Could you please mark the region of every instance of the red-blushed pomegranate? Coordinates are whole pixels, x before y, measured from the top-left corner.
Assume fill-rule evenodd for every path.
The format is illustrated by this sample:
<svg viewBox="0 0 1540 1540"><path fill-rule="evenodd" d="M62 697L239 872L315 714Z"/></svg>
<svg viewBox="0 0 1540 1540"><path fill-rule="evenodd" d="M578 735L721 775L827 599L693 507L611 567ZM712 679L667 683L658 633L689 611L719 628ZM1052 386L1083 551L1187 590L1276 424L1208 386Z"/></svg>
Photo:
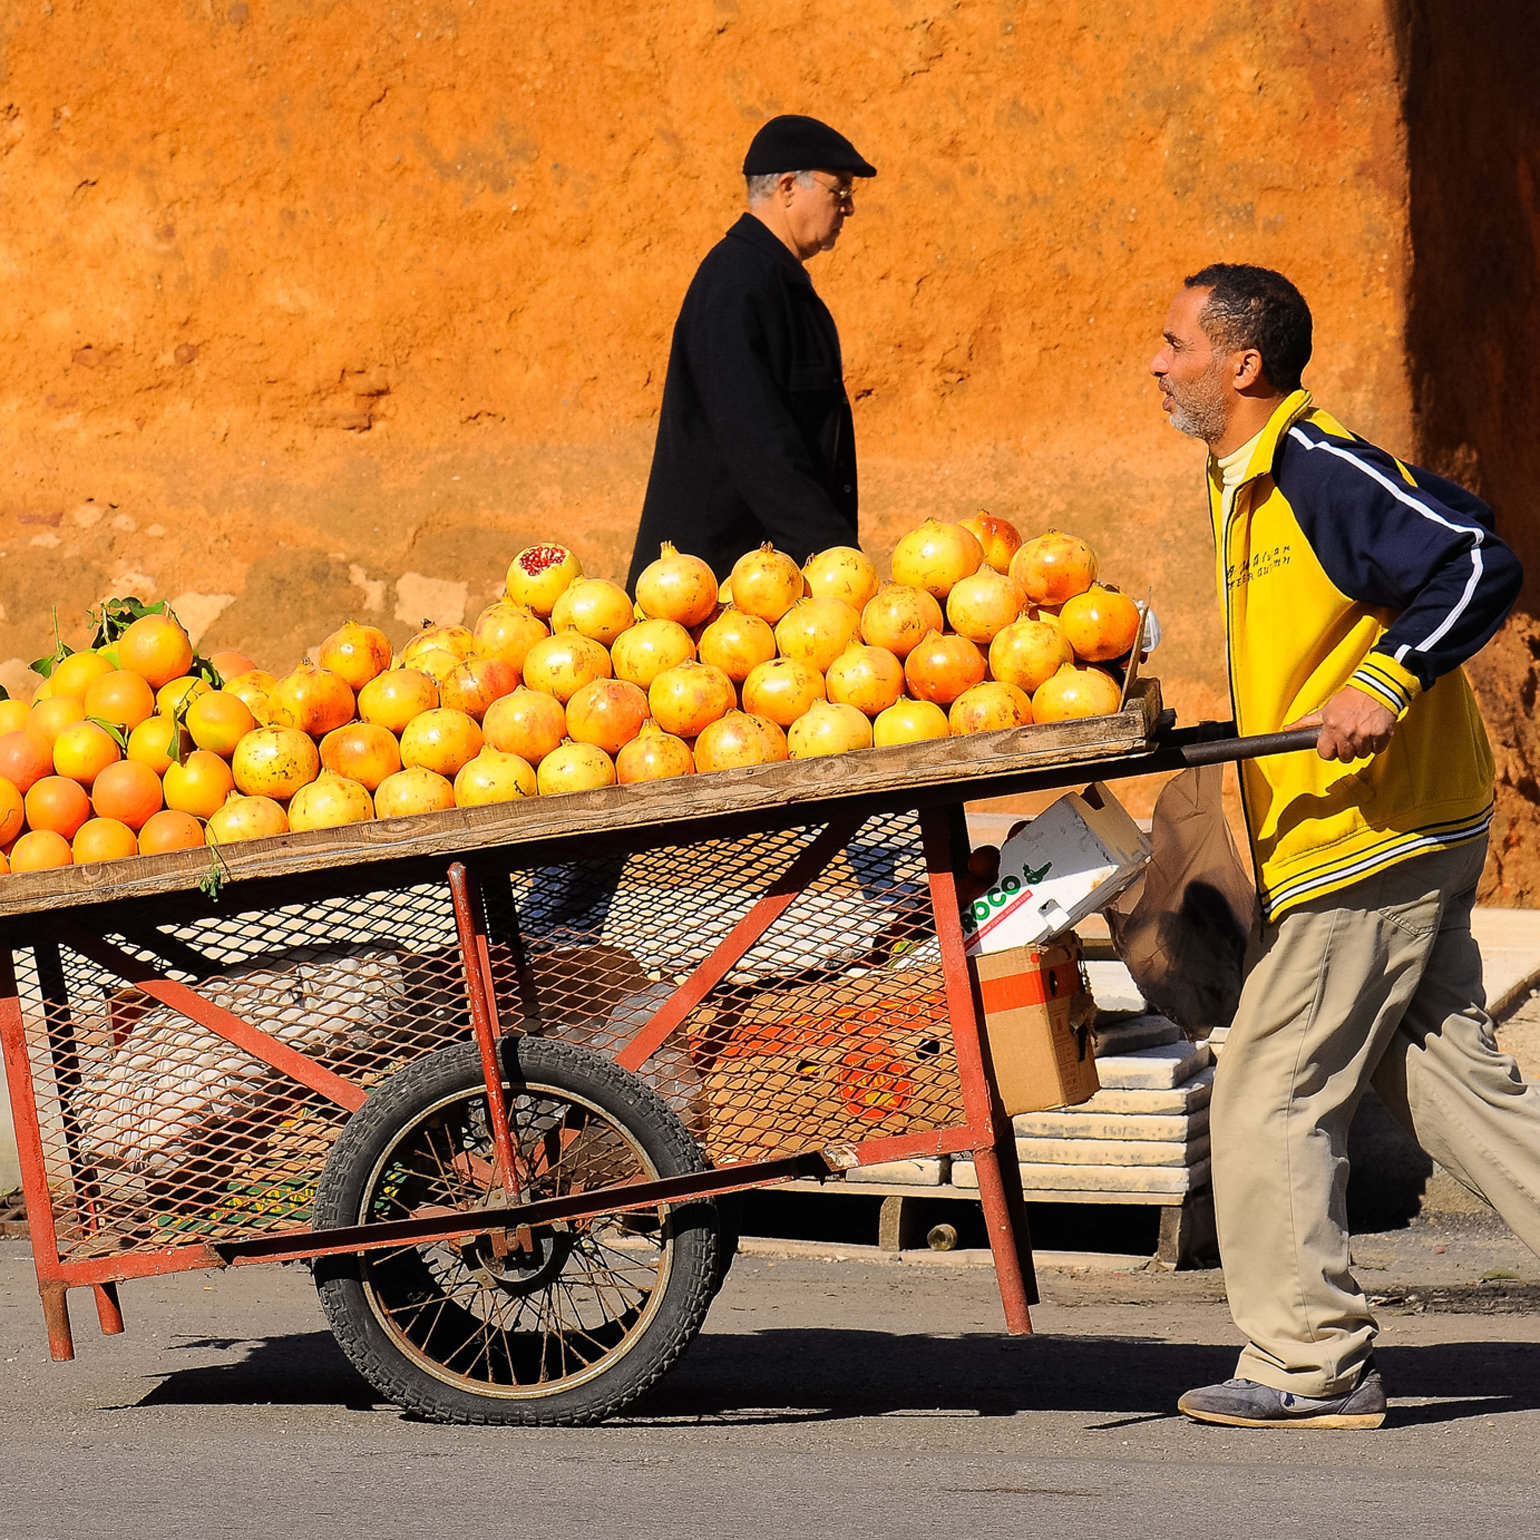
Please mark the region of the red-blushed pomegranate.
<svg viewBox="0 0 1540 1540"><path fill-rule="evenodd" d="M896 702L902 695L905 681L902 663L887 649L852 643L831 664L825 675L826 696L832 702L854 706L869 718L874 718Z"/></svg>
<svg viewBox="0 0 1540 1540"><path fill-rule="evenodd" d="M596 746L612 756L638 735L649 714L648 696L639 688L623 680L605 679L592 681L574 694L566 708L567 736L575 741Z"/></svg>
<svg viewBox="0 0 1540 1540"><path fill-rule="evenodd" d="M947 713L933 702L901 699L878 716L873 725L875 746L884 747L947 738L950 730Z"/></svg>
<svg viewBox="0 0 1540 1540"><path fill-rule="evenodd" d="M660 673L696 656L695 644L686 628L675 621L660 619L644 619L621 635L614 643L611 654L615 676L646 690Z"/></svg>
<svg viewBox="0 0 1540 1540"><path fill-rule="evenodd" d="M742 684L754 667L776 656L775 632L766 620L729 608L707 626L699 639L698 648L700 661L720 669L736 684Z"/></svg>
<svg viewBox="0 0 1540 1540"><path fill-rule="evenodd" d="M402 769L398 742L395 735L382 726L367 722L358 722L335 730L324 737L319 746L320 757L323 769L360 783L372 794L386 777Z"/></svg>
<svg viewBox="0 0 1540 1540"><path fill-rule="evenodd" d="M662 730L688 740L694 738L707 726L735 707L737 697L732 681L720 670L703 663L687 661L661 673L653 682L647 696L651 715Z"/></svg>
<svg viewBox="0 0 1540 1540"><path fill-rule="evenodd" d="M1011 563L1009 575L1017 581L1029 601L1041 605L1059 605L1090 587L1097 577L1098 566L1095 554L1083 540L1056 530L1050 530L1022 545Z"/></svg>
<svg viewBox="0 0 1540 1540"><path fill-rule="evenodd" d="M1117 589L1094 584L1086 591L1065 601L1061 608L1059 619L1064 636L1077 655L1088 662L1104 662L1120 657L1132 648L1139 628L1139 611L1134 601Z"/></svg>
<svg viewBox="0 0 1540 1540"><path fill-rule="evenodd" d="M349 620L320 645L317 657L318 666L338 675L356 692L391 665L392 651L388 638L377 628Z"/></svg>
<svg viewBox="0 0 1540 1540"><path fill-rule="evenodd" d="M510 564L507 574L506 589L508 599L531 610L538 616L549 617L559 597L574 580L581 576L581 566L574 554L564 546L543 542L519 552Z"/></svg>
<svg viewBox="0 0 1540 1540"><path fill-rule="evenodd" d="M778 734L780 730L752 715L737 711L731 711L704 729L696 740L694 751L696 769L703 773L763 764L786 758L782 737L780 754L776 754L774 742L764 730L767 724Z"/></svg>
<svg viewBox="0 0 1540 1540"><path fill-rule="evenodd" d="M835 546L822 551L809 558L802 571L809 596L841 599L859 611L878 593L880 585L877 567L873 561L857 548L848 546Z"/></svg>
<svg viewBox="0 0 1540 1540"><path fill-rule="evenodd" d="M609 756L595 746L566 741L543 759L537 770L537 789L540 797L596 789L615 784L616 776L614 765Z"/></svg>
<svg viewBox="0 0 1540 1540"><path fill-rule="evenodd" d="M947 599L946 613L953 630L982 646L991 642L995 635L1018 617L1024 601L1020 587L1010 578L986 566L954 586Z"/></svg>
<svg viewBox="0 0 1540 1540"><path fill-rule="evenodd" d="M783 729L787 728L817 700L826 699L826 689L822 674L809 666L790 658L778 658L756 666L742 686L742 704L746 712L764 717Z"/></svg>
<svg viewBox="0 0 1540 1540"><path fill-rule="evenodd" d="M423 767L415 766L406 768L386 778L377 790L374 799L377 818L384 819L447 810L455 806L453 784L443 775Z"/></svg>
<svg viewBox="0 0 1540 1540"><path fill-rule="evenodd" d="M487 606L478 617L473 631L478 651L484 656L499 658L519 671L521 679L524 660L531 645L549 634L548 626L528 608L505 599Z"/></svg>
<svg viewBox="0 0 1540 1540"><path fill-rule="evenodd" d="M635 623L633 604L623 588L609 580L579 577L559 596L551 612L551 627L554 632L570 629L608 646Z"/></svg>
<svg viewBox="0 0 1540 1540"><path fill-rule="evenodd" d="M681 738L663 731L655 721L647 719L636 737L622 747L617 756L615 764L617 780L622 785L681 777L695 772L696 767L690 746Z"/></svg>
<svg viewBox="0 0 1540 1540"><path fill-rule="evenodd" d="M827 598L805 598L794 605L775 627L775 637L780 654L824 672L852 641L858 640L860 628L860 613L842 600Z"/></svg>
<svg viewBox="0 0 1540 1540"><path fill-rule="evenodd" d="M1028 725L1034 720L1031 702L1026 693L1014 685L997 681L985 681L970 688L953 702L948 715L949 731L953 737Z"/></svg>
<svg viewBox="0 0 1540 1540"><path fill-rule="evenodd" d="M744 613L762 619L773 626L805 593L803 572L792 558L778 551L768 542L738 558L729 577L734 607Z"/></svg>
<svg viewBox="0 0 1540 1540"><path fill-rule="evenodd" d="M522 757L485 746L456 773L453 786L455 804L460 807L480 806L532 797L537 794L537 779L535 769Z"/></svg>
<svg viewBox="0 0 1540 1540"><path fill-rule="evenodd" d="M960 526L975 536L979 542L987 564L999 573L1007 573L1011 562L1022 543L1022 537L1013 524L984 510L978 512L960 521Z"/></svg>
<svg viewBox="0 0 1540 1540"><path fill-rule="evenodd" d="M894 583L923 589L939 600L945 600L955 584L978 570L984 559L982 548L973 534L959 525L927 519L916 529L903 536L895 547L892 560L892 576Z"/></svg>
<svg viewBox="0 0 1540 1540"><path fill-rule="evenodd" d="M751 720L759 726L764 734L768 748L770 762L783 762L789 760L786 732L780 725L761 715L749 713Z"/></svg>
<svg viewBox="0 0 1540 1540"><path fill-rule="evenodd" d="M482 721L484 741L497 751L516 755L536 766L566 738L566 719L562 705L548 694L522 687L493 703Z"/></svg>
<svg viewBox="0 0 1540 1540"><path fill-rule="evenodd" d="M499 658L472 656L449 673L439 684L440 705L444 707L464 711L479 722L494 701L512 692L519 684L519 670Z"/></svg>
<svg viewBox="0 0 1540 1540"><path fill-rule="evenodd" d="M820 700L789 728L787 735L789 756L793 759L825 756L873 747L872 725L865 715L851 706Z"/></svg>
<svg viewBox="0 0 1540 1540"><path fill-rule="evenodd" d="M972 641L957 635L931 633L911 651L905 663L905 675L909 694L915 698L948 706L965 691L983 680L987 671L984 656Z"/></svg>
<svg viewBox="0 0 1540 1540"><path fill-rule="evenodd" d="M648 565L637 578L636 602L648 618L670 620L686 627L701 623L710 617L717 605L718 583L709 565L698 557L682 554L671 543L663 542L659 559Z"/></svg>
<svg viewBox="0 0 1540 1540"><path fill-rule="evenodd" d="M1053 722L1115 713L1121 704L1121 687L1110 674L1094 665L1066 664L1039 687L1032 698L1035 719L1039 722Z"/></svg>
<svg viewBox="0 0 1540 1540"><path fill-rule="evenodd" d="M1073 661L1072 651L1060 625L1044 619L1020 619L1000 631L989 646L988 658L990 671L995 679L1015 686L1031 695L1063 665Z"/></svg>
<svg viewBox="0 0 1540 1540"><path fill-rule="evenodd" d="M576 632L570 631L556 634L535 643L526 655L523 672L524 684L530 688L553 696L564 704L584 685L595 679L612 677L610 654L603 645Z"/></svg>
<svg viewBox="0 0 1540 1540"><path fill-rule="evenodd" d="M940 604L934 596L922 589L900 584L883 585L861 613L861 637L867 644L884 648L903 660L918 642L930 632L942 632L944 625L944 615Z"/></svg>
<svg viewBox="0 0 1540 1540"><path fill-rule="evenodd" d="M355 713L355 698L352 690L341 677L327 670L308 665L302 665L277 682L270 696L272 725L300 730L314 737L319 737L351 721Z"/></svg>

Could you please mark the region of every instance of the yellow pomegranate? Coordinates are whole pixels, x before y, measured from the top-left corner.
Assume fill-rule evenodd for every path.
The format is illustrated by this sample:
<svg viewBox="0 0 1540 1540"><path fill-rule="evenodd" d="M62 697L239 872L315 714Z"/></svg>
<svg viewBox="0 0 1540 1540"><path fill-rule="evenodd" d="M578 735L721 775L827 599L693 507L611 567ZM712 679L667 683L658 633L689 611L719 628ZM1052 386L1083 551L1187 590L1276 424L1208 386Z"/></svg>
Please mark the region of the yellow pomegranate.
<svg viewBox="0 0 1540 1540"><path fill-rule="evenodd" d="M826 699L825 681L819 671L793 659L776 658L753 669L742 687L743 708L746 712L764 717L783 729L788 728L816 701Z"/></svg>
<svg viewBox="0 0 1540 1540"><path fill-rule="evenodd" d="M614 765L609 756L595 746L565 741L542 761L537 771L537 787L539 795L544 796L597 789L615 784L616 777Z"/></svg>
<svg viewBox="0 0 1540 1540"><path fill-rule="evenodd" d="M948 715L949 731L954 737L1027 725L1034 720L1032 705L1026 693L1014 685L997 681L984 681L968 689L953 702Z"/></svg>
<svg viewBox="0 0 1540 1540"><path fill-rule="evenodd" d="M690 746L683 739L665 732L650 718L643 723L638 735L620 749L615 762L617 781L622 785L680 777L694 773L696 767ZM709 732L716 724L712 724L704 731Z"/></svg>
<svg viewBox="0 0 1540 1540"><path fill-rule="evenodd" d="M289 827L292 832L338 827L370 820L375 816L370 792L359 782L324 770L316 780L300 788L291 799L288 810Z"/></svg>
<svg viewBox="0 0 1540 1540"><path fill-rule="evenodd" d="M403 766L423 768L450 779L481 750L484 740L482 729L468 713L446 708L438 708L421 714L412 720L401 735L400 748Z"/></svg>
<svg viewBox="0 0 1540 1540"><path fill-rule="evenodd" d="M1065 664L1073 661L1072 651L1061 627L1046 620L1020 619L1001 630L990 644L988 658L990 671L995 679L1014 685L1030 695Z"/></svg>
<svg viewBox="0 0 1540 1540"><path fill-rule="evenodd" d="M885 649L852 642L831 664L825 676L826 695L831 702L852 705L873 719L898 700L903 693L905 683L903 665L894 654Z"/></svg>
<svg viewBox="0 0 1540 1540"><path fill-rule="evenodd" d="M796 562L767 543L737 559L729 577L734 607L743 614L756 617L774 626L806 592L804 575Z"/></svg>
<svg viewBox="0 0 1540 1540"><path fill-rule="evenodd" d="M1116 713L1121 703L1121 688L1115 679L1104 670L1092 665L1066 664L1039 687L1032 699L1035 719L1040 722L1051 722Z"/></svg>
<svg viewBox="0 0 1540 1540"><path fill-rule="evenodd" d="M770 725L778 736L781 729L753 715L732 710L706 727L696 739L694 750L696 769L702 773L764 764L785 758L783 735L780 739L780 753L775 740L764 729Z"/></svg>
<svg viewBox="0 0 1540 1540"><path fill-rule="evenodd" d="M415 669L401 668L387 671L365 685L358 695L357 708L360 719L399 735L416 715L439 706L438 685L428 676Z"/></svg>
<svg viewBox="0 0 1540 1540"><path fill-rule="evenodd" d="M422 673L432 680L436 688L441 688L444 680L457 669L464 660L455 653L441 647L432 647L415 652L409 661L403 661L403 670L408 669Z"/></svg>
<svg viewBox="0 0 1540 1540"><path fill-rule="evenodd" d="M894 583L923 589L939 600L945 600L955 584L978 570L984 559L982 547L973 534L959 525L927 519L918 528L903 536L895 547L892 560L892 575Z"/></svg>
<svg viewBox="0 0 1540 1540"><path fill-rule="evenodd" d="M926 590L906 585L890 584L882 587L863 609L861 617L861 636L867 644L885 648L902 660L930 631L941 632L945 618L940 603Z"/></svg>
<svg viewBox="0 0 1540 1540"><path fill-rule="evenodd" d="M584 685L596 679L612 677L611 658L603 645L576 632L569 631L556 634L535 643L526 655L523 673L524 685L555 697L565 705Z"/></svg>
<svg viewBox="0 0 1540 1540"><path fill-rule="evenodd" d="M272 719L271 693L277 682L276 677L264 670L254 669L227 679L224 688L225 692L235 696L247 705L259 725L271 725Z"/></svg>
<svg viewBox="0 0 1540 1540"><path fill-rule="evenodd" d="M729 608L706 627L700 638L698 646L700 661L722 670L735 684L741 684L756 665L776 657L775 634L770 624L761 618Z"/></svg>
<svg viewBox="0 0 1540 1540"><path fill-rule="evenodd" d="M299 729L277 725L259 728L245 735L237 745L230 766L236 787L245 795L267 797L286 803L300 787L314 780L320 771L319 751L311 737Z"/></svg>
<svg viewBox="0 0 1540 1540"><path fill-rule="evenodd" d="M755 724L759 726L765 738L770 762L783 762L789 759L786 730L766 717L752 713L747 713Z"/></svg>
<svg viewBox="0 0 1540 1540"><path fill-rule="evenodd" d="M550 633L547 624L526 607L505 599L494 602L482 611L475 624L474 634L480 655L497 658L508 663L522 674L524 660L530 646Z"/></svg>
<svg viewBox="0 0 1540 1540"><path fill-rule="evenodd" d="M613 645L612 656L615 676L646 690L660 673L696 656L695 644L686 628L675 621L662 619L645 619L621 635Z"/></svg>
<svg viewBox="0 0 1540 1540"><path fill-rule="evenodd" d="M878 716L873 725L875 746L884 747L947 738L950 731L947 713L933 702L901 699Z"/></svg>
<svg viewBox="0 0 1540 1540"><path fill-rule="evenodd" d="M811 596L841 599L859 611L879 592L880 582L876 564L858 548L847 546L835 546L820 552L809 559L803 569L807 591Z"/></svg>
<svg viewBox="0 0 1540 1540"><path fill-rule="evenodd" d="M273 727L297 729L313 737L320 737L353 719L356 705L353 691L339 675L313 665L303 664L277 682L270 695L271 718Z"/></svg>
<svg viewBox="0 0 1540 1540"><path fill-rule="evenodd" d="M1003 629L1018 617L1025 599L1020 589L1013 580L986 566L955 584L946 601L946 614L954 631L980 645L986 645Z"/></svg>
<svg viewBox="0 0 1540 1540"><path fill-rule="evenodd" d="M574 554L565 547L551 543L543 543L525 549L517 554L508 568L506 585L507 597L515 603L526 607L538 616L548 617L562 594L582 573L581 566Z"/></svg>
<svg viewBox="0 0 1540 1540"><path fill-rule="evenodd" d="M700 558L679 553L671 543L663 542L659 559L645 567L636 582L636 602L648 618L670 620L687 627L709 620L717 605L718 583L709 565Z"/></svg>
<svg viewBox="0 0 1540 1540"><path fill-rule="evenodd" d="M860 711L849 705L821 701L814 703L804 715L792 724L787 734L788 750L792 759L824 756L873 747L873 726Z"/></svg>
<svg viewBox="0 0 1540 1540"><path fill-rule="evenodd" d="M318 650L317 665L341 677L356 694L371 680L389 668L392 658L391 644L383 632L375 627L349 620L325 639Z"/></svg>
<svg viewBox="0 0 1540 1540"><path fill-rule="evenodd" d="M1008 573L1011 561L1022 544L1022 536L1011 523L984 510L978 512L960 521L960 527L973 534L980 544L986 563L998 573Z"/></svg>
<svg viewBox="0 0 1540 1540"><path fill-rule="evenodd" d="M401 650L399 666L407 668L421 668L420 659L430 653L440 651L453 655L457 661L463 661L477 650L475 633L462 625L430 624L417 631Z"/></svg>
<svg viewBox="0 0 1540 1540"><path fill-rule="evenodd" d="M442 775L420 766L406 768L387 777L376 791L374 801L377 818L386 819L447 810L455 806L453 783Z"/></svg>
<svg viewBox="0 0 1540 1540"><path fill-rule="evenodd" d="M783 657L792 658L824 673L851 642L859 638L860 613L842 600L827 598L807 598L800 601L781 619L775 631L778 650Z"/></svg>
<svg viewBox="0 0 1540 1540"><path fill-rule="evenodd" d="M574 694L566 708L567 735L575 742L592 744L613 756L636 737L649 716L648 696L638 687L622 680L604 679L591 681Z"/></svg>
<svg viewBox="0 0 1540 1540"><path fill-rule="evenodd" d="M460 768L453 782L454 802L459 807L479 806L534 797L537 793L537 779L535 769L521 757L484 746L477 756Z"/></svg>
<svg viewBox="0 0 1540 1540"><path fill-rule="evenodd" d="M566 720L562 705L551 695L522 687L493 703L483 719L484 741L495 750L517 756L536 766L561 743L566 735Z"/></svg>
<svg viewBox="0 0 1540 1540"><path fill-rule="evenodd" d="M289 828L286 812L279 803L265 796L235 796L224 803L208 819L205 832L209 844L225 844L286 834Z"/></svg>
<svg viewBox="0 0 1540 1540"><path fill-rule="evenodd" d="M607 580L578 577L572 582L557 599L551 614L551 631L573 630L607 647L635 623L632 603L623 588Z"/></svg>
<svg viewBox="0 0 1540 1540"><path fill-rule="evenodd" d="M736 706L737 696L731 680L719 669L695 661L686 661L658 675L651 685L647 697L651 716L664 731L686 739L693 739L708 725Z"/></svg>

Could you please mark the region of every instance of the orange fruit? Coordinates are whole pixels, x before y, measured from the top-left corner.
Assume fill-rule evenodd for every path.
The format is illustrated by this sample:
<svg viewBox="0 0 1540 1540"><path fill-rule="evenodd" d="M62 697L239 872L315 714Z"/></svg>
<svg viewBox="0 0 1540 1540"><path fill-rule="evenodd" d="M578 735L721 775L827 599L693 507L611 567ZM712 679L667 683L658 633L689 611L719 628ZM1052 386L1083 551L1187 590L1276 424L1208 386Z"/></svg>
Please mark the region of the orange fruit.
<svg viewBox="0 0 1540 1540"><path fill-rule="evenodd" d="M365 721L334 730L319 744L322 766L337 775L357 781L372 793L386 777L402 768L399 745L394 735L382 726Z"/></svg>
<svg viewBox="0 0 1540 1540"><path fill-rule="evenodd" d="M187 729L198 748L212 751L226 758L230 757L239 741L247 732L254 731L258 725L254 714L239 697L224 691L216 691L201 695L189 707L185 719Z"/></svg>
<svg viewBox="0 0 1540 1540"><path fill-rule="evenodd" d="M57 774L67 777L90 789L101 770L123 758L122 751L113 736L96 723L87 721L74 724L62 730L53 744L52 767Z"/></svg>
<svg viewBox="0 0 1540 1540"><path fill-rule="evenodd" d="M10 780L0 779L0 846L10 844L22 831L25 821L24 796Z"/></svg>
<svg viewBox="0 0 1540 1540"><path fill-rule="evenodd" d="M59 834L50 830L40 830L27 833L17 840L10 853L10 870L15 873L43 870L73 865L73 855L70 843Z"/></svg>
<svg viewBox="0 0 1540 1540"><path fill-rule="evenodd" d="M195 698L209 692L211 687L205 680L193 675L184 675L161 687L156 693L156 712L163 715L173 715Z"/></svg>
<svg viewBox="0 0 1540 1540"><path fill-rule="evenodd" d="M167 808L203 818L211 818L223 805L236 785L229 765L219 756L207 750L193 750L182 764L171 764L164 773L163 792Z"/></svg>
<svg viewBox="0 0 1540 1540"><path fill-rule="evenodd" d="M205 832L208 844L223 844L284 834L288 832L287 817L282 807L270 798L259 796L234 796L209 817Z"/></svg>
<svg viewBox="0 0 1540 1540"><path fill-rule="evenodd" d="M237 746L231 765L236 785L244 794L270 797L285 802L302 786L314 780L321 769L319 754L315 744L305 732L295 728L272 726L258 729L245 735Z"/></svg>
<svg viewBox="0 0 1540 1540"><path fill-rule="evenodd" d="M86 716L109 722L128 731L153 714L156 706L154 691L141 675L122 668L101 676L87 690L84 702Z"/></svg>
<svg viewBox="0 0 1540 1540"><path fill-rule="evenodd" d="M139 833L138 852L145 855L201 847L206 843L202 825L198 819L187 813L175 810L163 810L150 817Z"/></svg>
<svg viewBox="0 0 1540 1540"><path fill-rule="evenodd" d="M84 651L69 656L58 664L50 677L50 699L65 695L82 702L89 687L99 678L115 670L118 665L98 652Z"/></svg>
<svg viewBox="0 0 1540 1540"><path fill-rule="evenodd" d="M177 758L179 753L184 756L192 746L189 734L168 715L156 714L134 728L128 737L127 748L124 757L145 763L158 775L164 775L167 769Z"/></svg>
<svg viewBox="0 0 1540 1540"><path fill-rule="evenodd" d="M69 840L92 815L91 799L78 783L65 777L53 775L39 779L26 793L25 804L27 823L34 830L50 830Z"/></svg>
<svg viewBox="0 0 1540 1540"><path fill-rule="evenodd" d="M83 704L75 697L56 694L30 708L27 724L28 729L46 739L51 746L64 728L83 720L85 715Z"/></svg>
<svg viewBox="0 0 1540 1540"><path fill-rule="evenodd" d="M208 661L225 685L238 676L257 670L257 665L245 655L233 650L225 650L211 655Z"/></svg>
<svg viewBox="0 0 1540 1540"><path fill-rule="evenodd" d="M116 819L91 818L77 831L72 843L74 865L129 857L138 854L138 842L134 831Z"/></svg>
<svg viewBox="0 0 1540 1540"><path fill-rule="evenodd" d="M186 674L194 659L193 647L186 633L173 616L157 614L142 617L129 626L115 644L121 669L137 673L155 690Z"/></svg>
<svg viewBox="0 0 1540 1540"><path fill-rule="evenodd" d="M136 831L140 830L163 805L162 781L147 765L135 760L124 760L108 766L98 774L92 787L91 800L98 816L118 819Z"/></svg>
<svg viewBox="0 0 1540 1540"><path fill-rule="evenodd" d="M365 685L359 693L357 700L358 713L363 722L376 724L396 734L402 732L414 717L439 705L438 686L431 677L415 669L404 667L383 673Z"/></svg>
<svg viewBox="0 0 1540 1540"><path fill-rule="evenodd" d="M0 735L0 776L9 781L24 795L35 782L53 771L53 746L37 733L25 728Z"/></svg>
<svg viewBox="0 0 1540 1540"><path fill-rule="evenodd" d="M8 699L0 702L0 734L23 729L27 727L33 707L25 701L17 699Z"/></svg>

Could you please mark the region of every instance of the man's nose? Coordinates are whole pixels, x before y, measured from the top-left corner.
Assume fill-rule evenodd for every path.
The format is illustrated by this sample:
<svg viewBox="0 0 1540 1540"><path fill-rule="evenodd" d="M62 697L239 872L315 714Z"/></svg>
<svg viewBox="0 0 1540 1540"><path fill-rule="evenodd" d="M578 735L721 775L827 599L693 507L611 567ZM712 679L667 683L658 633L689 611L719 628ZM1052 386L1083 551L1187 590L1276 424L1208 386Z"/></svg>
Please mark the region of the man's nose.
<svg viewBox="0 0 1540 1540"><path fill-rule="evenodd" d="M1168 371L1168 366L1165 359L1164 349L1152 357L1148 367L1151 374L1157 378L1162 378Z"/></svg>

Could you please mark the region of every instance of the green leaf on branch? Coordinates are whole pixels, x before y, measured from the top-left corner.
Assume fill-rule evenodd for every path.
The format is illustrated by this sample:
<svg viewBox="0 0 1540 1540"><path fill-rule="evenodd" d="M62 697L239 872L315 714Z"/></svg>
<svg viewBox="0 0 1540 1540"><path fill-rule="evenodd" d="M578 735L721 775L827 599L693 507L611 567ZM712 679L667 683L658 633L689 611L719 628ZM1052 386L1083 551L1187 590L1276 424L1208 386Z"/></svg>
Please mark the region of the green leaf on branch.
<svg viewBox="0 0 1540 1540"><path fill-rule="evenodd" d="M50 653L30 664L30 669L45 679L50 678L55 668L65 659L73 654L74 650L62 641L59 630L57 606L52 607L52 622L54 638L54 648Z"/></svg>

